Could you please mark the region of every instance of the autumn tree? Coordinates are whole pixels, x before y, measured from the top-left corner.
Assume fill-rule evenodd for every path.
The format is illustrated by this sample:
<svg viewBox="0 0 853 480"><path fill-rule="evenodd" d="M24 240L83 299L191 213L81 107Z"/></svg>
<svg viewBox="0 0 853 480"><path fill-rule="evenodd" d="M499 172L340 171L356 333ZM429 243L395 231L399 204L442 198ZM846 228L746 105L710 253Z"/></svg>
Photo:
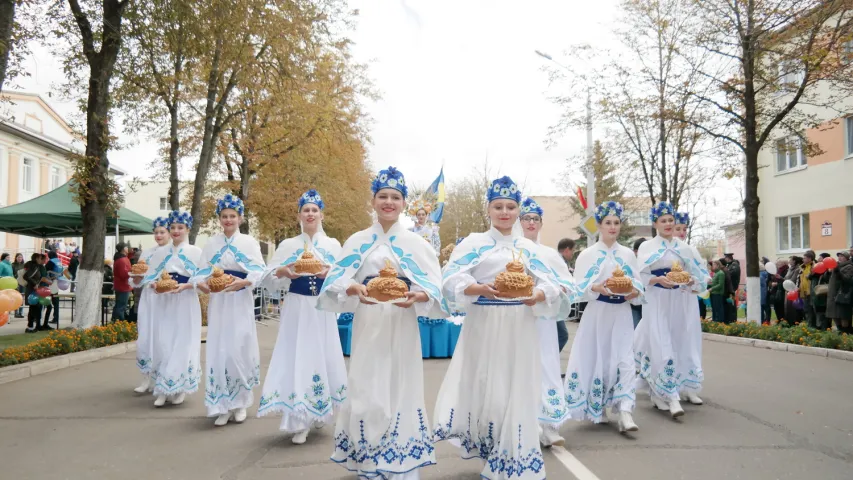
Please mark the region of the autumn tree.
<svg viewBox="0 0 853 480"><path fill-rule="evenodd" d="M840 109L849 108L848 99L853 91L853 67L847 46L853 37L853 6L849 0L802 1L782 0L776 2L707 0L696 3L696 27L690 46L702 50L706 60L697 66L705 83L695 88L673 85L677 89L690 95L704 110L702 120L682 119L686 123L732 145L744 159L745 183L744 197L748 320L759 320L759 259L758 244L759 222L758 211L759 151L778 136L797 135L826 121L828 112L833 118L842 115ZM808 150L815 153L820 147L804 138Z"/></svg>
<svg viewBox="0 0 853 480"><path fill-rule="evenodd" d="M107 0L84 3L74 0L67 0L68 10L60 3L53 4L50 11L57 24L55 31L61 41L68 46L63 59L69 78L68 88L74 90L77 85L76 80L87 79L86 98L84 104L86 145L84 154L75 159L74 194L80 204L83 223L83 249L78 273L77 306L75 313L75 326L85 328L94 324L100 316L103 257L104 253L107 215L118 207L121 200L116 182L110 177L108 153L111 145L110 124L111 96L110 88L122 40L122 29L129 0Z"/></svg>
<svg viewBox="0 0 853 480"><path fill-rule="evenodd" d="M42 9L36 0L0 0L0 92L8 80L12 80L19 75L25 76L29 74L20 68L21 62L30 52L28 46L29 42L45 39L45 20L41 18Z"/></svg>
<svg viewBox="0 0 853 480"><path fill-rule="evenodd" d="M445 194L445 208L439 231L442 246L454 244L458 238L467 236L472 233L489 231L490 225L488 213L487 196L488 188L493 178L488 162L475 168L465 177L448 181Z"/></svg>
<svg viewBox="0 0 853 480"><path fill-rule="evenodd" d="M694 59L696 52L687 48L686 41L695 24L693 0L624 0L621 4L622 20L613 33L618 42L615 48L609 50L582 45L570 49L570 66L548 69L552 81L566 80L567 90L552 99L564 109L560 121L549 130L549 140L555 144L568 128L585 128L587 120L585 106L577 100L590 95L594 99L591 117L594 126L604 132L610 153L619 159L619 168L628 175L623 177L623 186L633 195L642 195L648 198L650 207L660 201L668 201L678 208L686 192L701 182L707 182L719 175L725 166L725 151L718 148L712 136L683 119L699 122L702 113L693 97L677 89L673 85L695 85L700 81L699 62L691 63L686 58Z"/></svg>

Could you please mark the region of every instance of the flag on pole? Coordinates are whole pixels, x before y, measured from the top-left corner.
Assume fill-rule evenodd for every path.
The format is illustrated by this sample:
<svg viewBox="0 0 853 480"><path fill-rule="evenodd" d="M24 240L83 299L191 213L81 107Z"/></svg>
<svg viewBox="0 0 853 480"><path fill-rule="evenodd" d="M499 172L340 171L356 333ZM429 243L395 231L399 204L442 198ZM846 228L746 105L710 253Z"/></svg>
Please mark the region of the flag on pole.
<svg viewBox="0 0 853 480"><path fill-rule="evenodd" d="M588 204L586 199L583 193L583 190L581 186L577 186L577 196L584 210L588 210Z"/></svg>
<svg viewBox="0 0 853 480"><path fill-rule="evenodd" d="M439 175L427 189L426 193L433 197L433 208L429 220L437 224L441 221L443 215L443 211L445 200L445 182L443 172L443 167L442 167Z"/></svg>

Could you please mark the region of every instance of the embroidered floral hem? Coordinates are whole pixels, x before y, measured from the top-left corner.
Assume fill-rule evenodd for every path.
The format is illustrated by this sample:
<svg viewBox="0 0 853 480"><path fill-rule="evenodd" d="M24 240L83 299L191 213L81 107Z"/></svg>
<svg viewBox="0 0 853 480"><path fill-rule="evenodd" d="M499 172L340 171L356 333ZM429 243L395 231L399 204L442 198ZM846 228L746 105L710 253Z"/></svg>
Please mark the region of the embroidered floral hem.
<svg viewBox="0 0 853 480"><path fill-rule="evenodd" d="M685 374L676 371L678 370L675 360L671 358L667 360L665 366L655 375L652 370L650 357L642 352L637 352L635 356L635 362L639 371L639 376L649 383L651 393L661 398L677 398L683 389L688 389L697 394L701 389L702 383L704 380L704 371L700 368L689 369Z"/></svg>
<svg viewBox="0 0 853 480"><path fill-rule="evenodd" d="M546 398L546 402L542 407L538 417L540 423L549 425L553 427L557 427L563 424L569 417L569 413L565 399L556 388L550 388L545 392Z"/></svg>
<svg viewBox="0 0 853 480"><path fill-rule="evenodd" d="M155 386L153 391L155 396L164 395L176 395L182 393L189 394L194 393L198 390L200 378L198 370L191 364L188 368L186 373L182 374L177 378L167 378L161 375L160 372L153 372L154 382Z"/></svg>
<svg viewBox="0 0 853 480"><path fill-rule="evenodd" d="M623 384L621 370L617 368L615 384L608 387L600 377L594 377L590 385L585 388L581 385L579 372L575 371L569 374L566 383L566 401L568 405L568 416L577 421L587 419L596 423L603 421L606 409L611 408L623 411L632 411L636 401L636 390L634 386ZM624 405L627 401L628 405Z"/></svg>
<svg viewBox="0 0 853 480"><path fill-rule="evenodd" d="M151 374L152 362L151 357L143 358L137 357L136 363L137 367L143 375L147 375Z"/></svg>
<svg viewBox="0 0 853 480"><path fill-rule="evenodd" d="M206 388L205 403L208 406L214 406L224 400L232 401L244 390L251 393L252 389L260 384L260 365L254 366L254 374L246 379L237 378L235 379L230 376L226 368L225 373L226 384L224 387L216 382L216 377L211 367L208 379L208 384Z"/></svg>
<svg viewBox="0 0 853 480"><path fill-rule="evenodd" d="M420 407L417 411L419 425L417 432L407 438L400 436L401 413L397 412L395 424L384 433L377 444L370 444L365 435L365 424L363 420L359 421L359 430L357 440L353 440L346 429L339 430L334 438L335 448L331 460L358 474L370 478L390 474L399 474L406 473L418 468L435 464L434 455L435 448L433 444L432 436L426 426L423 411Z"/></svg>

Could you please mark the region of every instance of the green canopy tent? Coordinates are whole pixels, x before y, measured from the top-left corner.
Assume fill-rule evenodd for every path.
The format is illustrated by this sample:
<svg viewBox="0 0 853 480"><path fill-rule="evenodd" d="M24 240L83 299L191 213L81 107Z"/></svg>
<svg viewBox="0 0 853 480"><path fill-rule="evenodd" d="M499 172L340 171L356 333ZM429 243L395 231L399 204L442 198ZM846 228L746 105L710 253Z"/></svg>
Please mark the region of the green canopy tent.
<svg viewBox="0 0 853 480"><path fill-rule="evenodd" d="M83 221L79 205L74 200L70 181L63 185L46 194L21 203L0 209L0 231L15 234L40 238L69 237L78 237L82 235ZM127 208L120 208L117 214L106 219L107 230L106 235L128 235L151 234L153 221Z"/></svg>

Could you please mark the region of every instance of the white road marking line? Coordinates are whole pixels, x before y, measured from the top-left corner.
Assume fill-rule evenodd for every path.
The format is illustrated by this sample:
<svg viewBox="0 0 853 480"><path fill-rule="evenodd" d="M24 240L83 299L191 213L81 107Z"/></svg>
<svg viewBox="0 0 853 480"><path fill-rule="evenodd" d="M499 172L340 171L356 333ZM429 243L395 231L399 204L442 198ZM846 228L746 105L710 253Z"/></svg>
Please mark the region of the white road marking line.
<svg viewBox="0 0 853 480"><path fill-rule="evenodd" d="M554 446L549 449L565 467L579 480L598 480L600 479L585 466L573 455L563 447L559 446Z"/></svg>

